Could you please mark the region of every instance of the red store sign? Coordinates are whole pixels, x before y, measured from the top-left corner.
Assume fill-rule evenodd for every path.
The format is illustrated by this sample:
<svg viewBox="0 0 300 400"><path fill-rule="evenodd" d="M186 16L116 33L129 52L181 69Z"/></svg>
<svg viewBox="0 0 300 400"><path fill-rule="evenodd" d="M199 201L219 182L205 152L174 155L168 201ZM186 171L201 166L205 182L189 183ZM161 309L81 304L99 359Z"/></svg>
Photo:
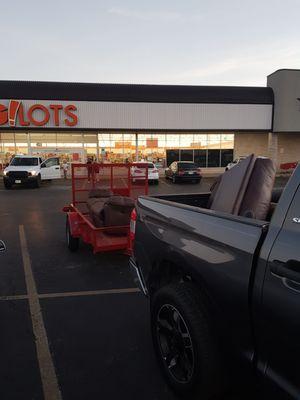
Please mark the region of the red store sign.
<svg viewBox="0 0 300 400"><path fill-rule="evenodd" d="M0 103L0 126L8 123L11 128L17 126L17 120L20 127L33 126L39 127L44 126L49 122L51 116L53 117L54 125L58 127L63 126L71 127L76 126L78 122L78 118L75 112L77 111L77 107L71 104L64 106L60 104L51 104L47 106L40 104L35 104L29 107L28 111L25 113L22 101L14 100L10 100L8 107Z"/></svg>

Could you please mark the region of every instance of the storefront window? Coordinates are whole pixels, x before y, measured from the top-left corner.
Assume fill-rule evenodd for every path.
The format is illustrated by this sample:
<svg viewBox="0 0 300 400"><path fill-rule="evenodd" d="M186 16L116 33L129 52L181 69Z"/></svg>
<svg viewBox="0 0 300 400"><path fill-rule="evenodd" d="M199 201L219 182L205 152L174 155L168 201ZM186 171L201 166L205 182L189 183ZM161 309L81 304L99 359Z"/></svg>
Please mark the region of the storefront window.
<svg viewBox="0 0 300 400"><path fill-rule="evenodd" d="M171 163L179 160L179 149L177 150L171 150L167 149L166 152L166 166L170 166Z"/></svg>
<svg viewBox="0 0 300 400"><path fill-rule="evenodd" d="M227 149L225 150L221 150L221 167L226 167L229 163L233 161L233 149Z"/></svg>
<svg viewBox="0 0 300 400"><path fill-rule="evenodd" d="M194 156L193 154L193 150L183 149L185 150L181 149L180 152L180 161L193 161Z"/></svg>
<svg viewBox="0 0 300 400"><path fill-rule="evenodd" d="M210 167L219 167L220 165L220 150L218 149L208 149L208 159L207 166Z"/></svg>
<svg viewBox="0 0 300 400"><path fill-rule="evenodd" d="M198 166L203 168L207 167L207 150L194 150L194 161Z"/></svg>
<svg viewBox="0 0 300 400"><path fill-rule="evenodd" d="M165 167L174 161L194 161L201 167L224 167L233 159L234 135L222 133L158 133L146 132L138 133L138 146L136 150L136 133L122 132L49 132L38 132L6 132L0 133L0 163L7 162L15 153L40 155L46 158L53 155L59 155L61 159L80 161L84 162L89 157L105 162L120 162L140 160L152 161L161 167Z"/></svg>

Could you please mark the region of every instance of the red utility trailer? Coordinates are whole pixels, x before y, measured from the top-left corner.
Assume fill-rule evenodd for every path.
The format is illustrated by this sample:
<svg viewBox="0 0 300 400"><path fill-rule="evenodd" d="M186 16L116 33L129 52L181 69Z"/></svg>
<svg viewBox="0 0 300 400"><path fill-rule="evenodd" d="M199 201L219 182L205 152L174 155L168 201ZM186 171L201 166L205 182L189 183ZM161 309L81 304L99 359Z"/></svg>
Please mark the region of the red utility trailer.
<svg viewBox="0 0 300 400"><path fill-rule="evenodd" d="M67 213L66 224L66 235L68 247L71 251L77 251L79 244L79 239L86 243L91 244L94 253L112 251L121 251L126 254L130 254L131 250L130 237L130 226L128 220L128 225L118 226L110 226L96 227L90 214L87 205L87 201L92 190L103 189L109 189L112 195L127 196L134 200L140 195L148 195L148 163L141 165L144 174L137 179L133 184L132 173L133 164L129 163L105 164L107 163L93 163L91 164L72 164L72 169L71 173L72 181L72 203L64 207L63 211Z"/></svg>

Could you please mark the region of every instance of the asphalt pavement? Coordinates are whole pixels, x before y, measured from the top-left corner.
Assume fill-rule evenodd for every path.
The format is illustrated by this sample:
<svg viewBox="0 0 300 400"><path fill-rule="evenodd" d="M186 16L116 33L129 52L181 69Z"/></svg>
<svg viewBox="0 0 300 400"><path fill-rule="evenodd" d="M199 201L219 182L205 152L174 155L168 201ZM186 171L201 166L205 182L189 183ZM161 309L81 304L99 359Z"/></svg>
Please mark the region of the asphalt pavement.
<svg viewBox="0 0 300 400"><path fill-rule="evenodd" d="M6 190L0 185L0 238L6 242L7 251L0 254L0 314L1 318L0 341L0 400L25 400L142 399L147 400L176 399L166 385L158 369L152 347L149 322L148 302L134 286L128 267L128 258L121 254L93 254L89 246L81 244L78 253L70 253L65 242L65 216L61 209L71 201L70 181L45 182L40 189L22 187ZM159 185L150 186L150 193L189 193L208 190L214 179L205 179L199 184L173 184L162 179Z"/></svg>
<svg viewBox="0 0 300 400"><path fill-rule="evenodd" d="M70 253L66 246L65 235L65 215L60 209L71 201L70 181L45 182L40 189L22 187L6 190L0 185L0 238L6 242L7 251L0 254L0 314L2 323L0 333L0 400L59 399L69 400L82 399L173 399L174 397L162 379L154 357L150 335L148 302L134 286L128 267L128 258L121 254L93 254L89 246L82 243L77 253ZM150 192L178 193L178 186L164 181L158 186L150 186ZM207 185L204 181L201 185L180 185L180 191L206 190Z"/></svg>

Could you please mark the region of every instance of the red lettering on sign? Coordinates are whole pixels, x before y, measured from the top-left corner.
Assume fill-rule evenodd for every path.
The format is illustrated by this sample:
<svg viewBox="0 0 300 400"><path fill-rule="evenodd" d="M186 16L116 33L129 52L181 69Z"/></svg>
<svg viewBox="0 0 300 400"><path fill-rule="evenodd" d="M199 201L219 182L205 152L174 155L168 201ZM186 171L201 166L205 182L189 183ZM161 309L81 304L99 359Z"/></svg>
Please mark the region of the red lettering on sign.
<svg viewBox="0 0 300 400"><path fill-rule="evenodd" d="M54 122L55 126L59 126L59 112L62 108L63 110L63 106L58 104L52 104L48 107L53 110L54 114Z"/></svg>
<svg viewBox="0 0 300 400"><path fill-rule="evenodd" d="M17 114L19 107L21 103L20 101L12 100L10 100L9 105L9 109L8 107L9 113L9 125L11 126L15 126Z"/></svg>
<svg viewBox="0 0 300 400"><path fill-rule="evenodd" d="M63 121L65 125L71 127L77 125L78 121L78 116L73 112L77 111L77 106L70 104L65 107L60 104L51 104L47 107L41 104L36 104L32 105L26 114L22 102L17 100L10 100L8 106L0 104L0 125L6 125L7 123L12 127L17 125L17 120L20 127L33 125L34 126L44 126L50 121L50 112L52 111L54 126L60 126L62 121L60 119L62 116L60 111L63 110L65 117Z"/></svg>
<svg viewBox="0 0 300 400"><path fill-rule="evenodd" d="M78 121L77 115L72 112L73 111L77 111L77 107L73 105L69 105L64 108L65 114L72 120L66 119L64 120L65 124L65 125L69 126L73 126L77 125Z"/></svg>
<svg viewBox="0 0 300 400"><path fill-rule="evenodd" d="M18 111L19 123L22 126L29 126L30 122L25 120L24 115L24 109L22 103L21 103Z"/></svg>
<svg viewBox="0 0 300 400"><path fill-rule="evenodd" d="M8 121L8 108L5 106L1 104L0 105L0 125L3 125L7 123Z"/></svg>
<svg viewBox="0 0 300 400"><path fill-rule="evenodd" d="M45 106L40 104L36 104L36 105L31 106L28 111L28 117L31 123L32 124L36 126L42 126L47 124L50 118L50 114L48 110ZM33 113L37 110L43 111L44 115L43 119L39 121L34 118Z"/></svg>

